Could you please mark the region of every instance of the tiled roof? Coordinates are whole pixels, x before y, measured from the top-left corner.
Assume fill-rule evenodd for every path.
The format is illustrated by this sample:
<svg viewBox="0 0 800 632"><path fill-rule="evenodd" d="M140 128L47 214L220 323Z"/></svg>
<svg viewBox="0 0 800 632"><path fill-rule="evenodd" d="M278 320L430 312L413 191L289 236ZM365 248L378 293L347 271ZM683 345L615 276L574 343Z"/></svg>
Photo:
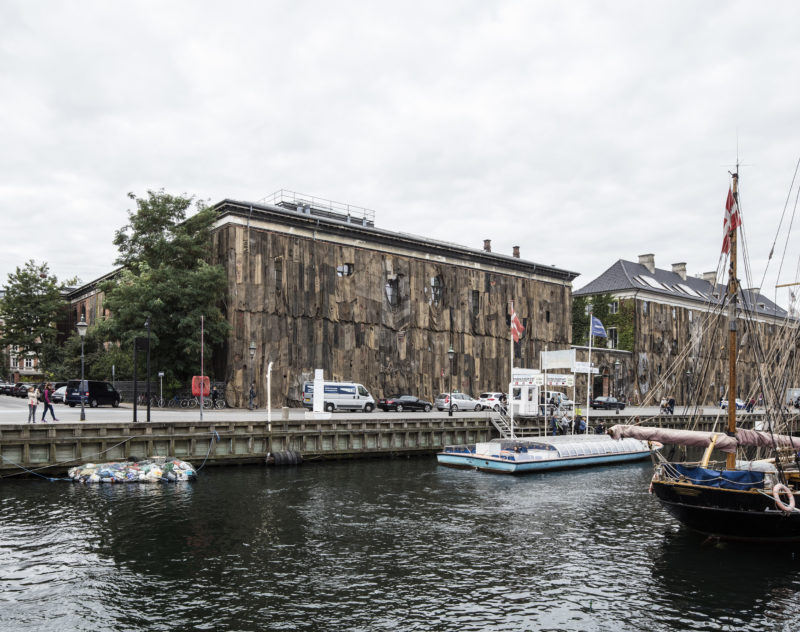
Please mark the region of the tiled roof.
<svg viewBox="0 0 800 632"><path fill-rule="evenodd" d="M714 286L703 278L688 276L684 279L677 272L656 268L652 274L645 265L625 260L618 260L602 274L582 288L573 292L573 296L585 296L608 293L635 291L705 304L720 304L725 294L725 286L718 284ZM742 290L742 297L745 307L754 308L755 312L784 318L788 315L785 310L761 294L748 290Z"/></svg>

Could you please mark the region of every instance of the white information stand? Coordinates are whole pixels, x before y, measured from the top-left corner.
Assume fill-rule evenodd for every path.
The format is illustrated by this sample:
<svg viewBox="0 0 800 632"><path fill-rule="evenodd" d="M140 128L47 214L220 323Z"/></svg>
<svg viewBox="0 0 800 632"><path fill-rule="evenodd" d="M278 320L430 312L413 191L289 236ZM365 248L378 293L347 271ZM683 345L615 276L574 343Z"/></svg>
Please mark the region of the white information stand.
<svg viewBox="0 0 800 632"><path fill-rule="evenodd" d="M311 419L329 419L332 414L324 411L324 373L322 369L315 369L314 384L314 388L312 402L312 411L307 411L304 417Z"/></svg>

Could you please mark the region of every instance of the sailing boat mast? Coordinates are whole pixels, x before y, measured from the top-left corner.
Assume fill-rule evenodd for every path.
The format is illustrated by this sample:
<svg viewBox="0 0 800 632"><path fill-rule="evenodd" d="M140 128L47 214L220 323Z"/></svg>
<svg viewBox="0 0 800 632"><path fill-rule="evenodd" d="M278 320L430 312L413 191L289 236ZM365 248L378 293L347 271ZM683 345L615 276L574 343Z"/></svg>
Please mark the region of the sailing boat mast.
<svg viewBox="0 0 800 632"><path fill-rule="evenodd" d="M737 337L736 311L737 295L737 231L735 227L730 232L730 262L727 292L729 303L729 337L728 352L729 374L728 397L728 424L727 433L730 437L736 434L736 371ZM734 202L738 208L738 164L736 172L732 174L732 193ZM732 470L736 468L736 453L727 454L726 463L727 469Z"/></svg>

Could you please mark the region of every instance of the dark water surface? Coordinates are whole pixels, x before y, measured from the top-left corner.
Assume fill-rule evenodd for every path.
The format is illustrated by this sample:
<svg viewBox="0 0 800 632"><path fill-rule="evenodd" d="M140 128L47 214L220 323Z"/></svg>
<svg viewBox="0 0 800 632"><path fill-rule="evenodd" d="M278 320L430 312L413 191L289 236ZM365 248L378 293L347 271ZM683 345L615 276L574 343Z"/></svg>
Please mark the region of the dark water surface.
<svg viewBox="0 0 800 632"><path fill-rule="evenodd" d="M678 527L647 492L651 469L648 464L507 477L441 468L431 459L311 464L286 468L205 468L197 482L165 485L97 486L7 478L0 481L0 630L245 630L800 630L800 554L792 549L710 544Z"/></svg>

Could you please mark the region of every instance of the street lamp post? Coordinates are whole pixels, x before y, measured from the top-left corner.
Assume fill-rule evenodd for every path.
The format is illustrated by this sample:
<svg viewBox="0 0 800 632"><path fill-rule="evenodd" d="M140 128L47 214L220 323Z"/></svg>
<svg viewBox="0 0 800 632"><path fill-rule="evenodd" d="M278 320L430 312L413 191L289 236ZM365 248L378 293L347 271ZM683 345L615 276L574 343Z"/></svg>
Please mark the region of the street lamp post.
<svg viewBox="0 0 800 632"><path fill-rule="evenodd" d="M146 375L147 383L146 388L147 408L146 421L150 423L151 403L150 367L150 317L148 316L145 322L147 333L146 371Z"/></svg>
<svg viewBox="0 0 800 632"><path fill-rule="evenodd" d="M251 362L251 380L250 389L253 389L254 385L254 377L253 366L254 358L256 350L256 345L254 341L251 341L249 345L249 351ZM253 408L253 400L252 395L249 399L249 409L252 410Z"/></svg>
<svg viewBox="0 0 800 632"><path fill-rule="evenodd" d="M619 394L620 387L620 370L621 364L619 360L616 360L614 364L615 370L615 392L614 394L617 399L620 399L620 392Z"/></svg>
<svg viewBox="0 0 800 632"><path fill-rule="evenodd" d="M451 343L448 351L448 355L450 364L449 389L449 395L448 399L449 405L448 412L448 416L452 416L453 398L452 386L453 364L454 354L454 350Z"/></svg>
<svg viewBox="0 0 800 632"><path fill-rule="evenodd" d="M85 422L84 393L85 386L84 373L84 340L88 326L82 314L80 321L76 325L81 341L81 382L80 391L81 409L80 420Z"/></svg>

